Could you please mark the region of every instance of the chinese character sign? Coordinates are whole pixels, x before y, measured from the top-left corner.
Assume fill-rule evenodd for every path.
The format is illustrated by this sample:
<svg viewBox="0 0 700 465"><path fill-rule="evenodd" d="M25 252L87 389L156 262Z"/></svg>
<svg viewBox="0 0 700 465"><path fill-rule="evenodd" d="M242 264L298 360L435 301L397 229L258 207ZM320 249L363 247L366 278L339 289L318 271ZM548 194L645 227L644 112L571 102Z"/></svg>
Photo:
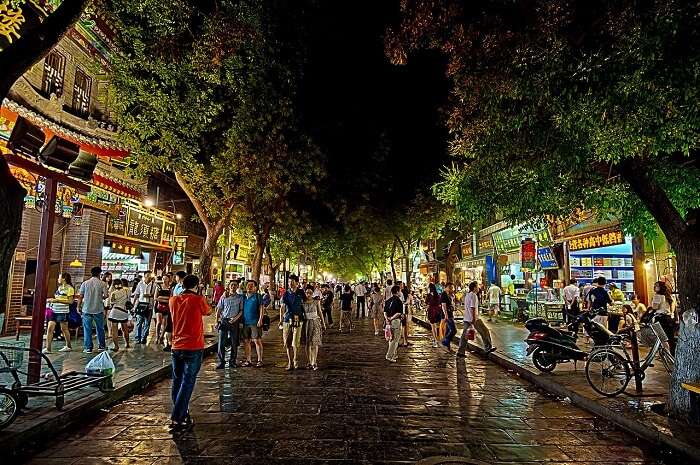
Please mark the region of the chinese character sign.
<svg viewBox="0 0 700 465"><path fill-rule="evenodd" d="M185 265L185 252L187 245L187 236L174 236L173 242L172 265Z"/></svg>
<svg viewBox="0 0 700 465"><path fill-rule="evenodd" d="M530 238L526 238L525 240L521 241L521 267L524 269L531 270L535 269L536 265L536 246L535 241Z"/></svg>
<svg viewBox="0 0 700 465"><path fill-rule="evenodd" d="M569 251L575 251L624 244L625 242L625 237L621 230L615 230L617 231L612 231L593 234L579 238L573 239L569 241Z"/></svg>
<svg viewBox="0 0 700 465"><path fill-rule="evenodd" d="M551 247L539 247L537 250L538 260L540 264L541 269L558 269L558 264Z"/></svg>

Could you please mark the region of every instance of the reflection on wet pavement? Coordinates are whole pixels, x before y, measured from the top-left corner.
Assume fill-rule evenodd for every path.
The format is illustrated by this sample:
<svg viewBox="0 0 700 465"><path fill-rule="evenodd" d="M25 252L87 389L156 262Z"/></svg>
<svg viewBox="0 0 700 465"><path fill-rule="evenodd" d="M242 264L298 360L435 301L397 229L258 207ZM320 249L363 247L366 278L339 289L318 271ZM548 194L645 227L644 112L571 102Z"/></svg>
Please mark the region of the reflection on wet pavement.
<svg viewBox="0 0 700 465"><path fill-rule="evenodd" d="M415 327L412 347L400 348L399 363L391 364L384 359L386 344L383 337L374 337L367 320L358 323L353 334L339 334L334 329L325 335L319 358L321 371L298 370L286 373L279 332L275 327L266 337L266 367L214 370L215 358L206 359L191 408L196 424L193 430L174 439L168 432L170 402L169 381L161 382L93 419L87 420L82 428L58 436L27 462L35 464L233 464L410 463L436 456L452 456L492 463L681 463L648 446L579 409L533 390L532 386L495 365L472 356L457 360L447 352L432 348L426 331Z"/></svg>

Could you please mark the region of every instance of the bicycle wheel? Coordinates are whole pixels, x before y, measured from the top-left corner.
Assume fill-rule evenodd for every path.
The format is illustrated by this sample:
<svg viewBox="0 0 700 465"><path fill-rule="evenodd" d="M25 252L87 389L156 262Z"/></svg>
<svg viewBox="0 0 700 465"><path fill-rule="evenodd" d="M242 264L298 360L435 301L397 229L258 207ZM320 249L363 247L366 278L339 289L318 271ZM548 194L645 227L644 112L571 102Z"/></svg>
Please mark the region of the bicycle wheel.
<svg viewBox="0 0 700 465"><path fill-rule="evenodd" d="M668 352L664 349L662 348L658 354L660 357L668 373L670 374L673 372L675 361L673 356Z"/></svg>
<svg viewBox="0 0 700 465"><path fill-rule="evenodd" d="M11 424L14 420L18 413L19 409L18 401L10 390L4 388L0 388L0 430Z"/></svg>
<svg viewBox="0 0 700 465"><path fill-rule="evenodd" d="M598 393L605 396L612 397L617 396L625 390L631 378L631 374L629 366L624 358L614 351L608 348L598 350L594 351L590 354L586 363L586 377L591 387Z"/></svg>

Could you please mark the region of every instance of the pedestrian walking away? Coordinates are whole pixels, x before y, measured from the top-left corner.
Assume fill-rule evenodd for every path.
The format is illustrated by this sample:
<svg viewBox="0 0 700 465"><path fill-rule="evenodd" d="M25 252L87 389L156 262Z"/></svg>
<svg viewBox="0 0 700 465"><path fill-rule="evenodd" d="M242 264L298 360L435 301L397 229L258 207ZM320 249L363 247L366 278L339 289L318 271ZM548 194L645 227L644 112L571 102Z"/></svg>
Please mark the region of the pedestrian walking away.
<svg viewBox="0 0 700 465"><path fill-rule="evenodd" d="M243 307L243 318L244 322L243 335L243 343L246 356L246 360L244 366L252 366L252 349L251 344L255 346L257 358L257 362L255 366L259 368L263 366L263 343L262 339L263 333L263 318L264 314L261 295L258 292L258 285L256 280L248 280L246 283Z"/></svg>
<svg viewBox="0 0 700 465"><path fill-rule="evenodd" d="M120 326L125 340L125 348L130 348L129 333L129 324L130 295L128 281L125 279L115 279L113 282L113 290L110 294L109 298L110 308L108 319L110 326L111 332L110 332L113 343L112 351L116 352L120 350L119 345L119 328Z"/></svg>
<svg viewBox="0 0 700 465"><path fill-rule="evenodd" d="M438 347L439 335L439 327L444 313L441 306L441 295L438 294L437 289L434 283L429 283L426 297L427 317L431 325L431 330L433 341L433 347Z"/></svg>
<svg viewBox="0 0 700 465"><path fill-rule="evenodd" d="M494 317L498 318L500 311L500 306L501 290L499 286L495 282L490 285L488 290L489 308L489 316L488 321L493 321Z"/></svg>
<svg viewBox="0 0 700 465"><path fill-rule="evenodd" d="M325 320L327 327L332 327L333 323L332 312L333 308L334 294L327 283L322 286L322 295L321 300L322 304L322 308Z"/></svg>
<svg viewBox="0 0 700 465"><path fill-rule="evenodd" d="M314 290L312 286L307 286L305 293L305 298L303 303L304 315L304 324L303 328L304 336L304 341L306 345L307 357L307 369L318 370L318 353L319 349L322 345L322 333L327 328L319 300L313 297Z"/></svg>
<svg viewBox="0 0 700 465"><path fill-rule="evenodd" d="M170 297L170 310L173 323L172 360L172 380L171 397L173 405L170 429L174 432L189 428L194 424L189 411L189 403L195 386L198 373L201 367L204 349L204 339L203 316L211 314L211 309L205 297L198 294L199 278L193 275L187 275L183 281L184 291L178 296Z"/></svg>
<svg viewBox="0 0 700 465"><path fill-rule="evenodd" d="M283 324L283 344L286 350L288 361L286 369L288 371L299 367L298 358L298 352L300 345L301 333L303 328L304 318L304 312L302 304L305 298L304 292L299 288L299 278L295 275L290 275L289 280L289 287L283 296L282 303L284 307Z"/></svg>
<svg viewBox="0 0 700 465"><path fill-rule="evenodd" d="M340 297L341 307L341 312L339 326L339 332L343 332L343 326L347 327L350 332L353 328L352 327L352 314L353 292L350 286L346 284Z"/></svg>
<svg viewBox="0 0 700 465"><path fill-rule="evenodd" d="M356 319L365 318L366 308L365 301L366 289L363 281L355 285L354 292L356 296Z"/></svg>
<svg viewBox="0 0 700 465"><path fill-rule="evenodd" d="M370 296L372 302L371 311L371 315L373 320L374 334L376 336L378 336L382 327L382 324L384 320L384 304L385 302L382 290L380 288L378 283L374 283L372 292Z"/></svg>
<svg viewBox="0 0 700 465"><path fill-rule="evenodd" d="M242 322L244 302L243 295L237 293L237 283L234 281L230 281L228 287L218 301L216 309L216 318L219 337L217 351L218 363L216 368L221 369L225 368L226 360L226 346L230 344L229 368L236 368L237 353L239 344L240 326ZM249 351L245 351L247 356Z"/></svg>
<svg viewBox="0 0 700 465"><path fill-rule="evenodd" d="M169 299L172 294L173 285L168 274L162 276L162 282L156 286L155 304L156 328L156 340L158 345L163 345L163 351L167 352L171 350L172 324L169 307Z"/></svg>
<svg viewBox="0 0 700 465"><path fill-rule="evenodd" d="M403 315L403 303L399 297L400 287L396 285L391 288L392 297L384 303L384 315L386 327L385 330L390 332L388 340L388 348L385 356L386 360L395 363L398 359L398 348L401 335L401 319Z"/></svg>
<svg viewBox="0 0 700 465"><path fill-rule="evenodd" d="M449 281L443 288L444 289L441 295L440 300L442 312L447 325L447 329L442 343L443 347L450 351L451 351L451 342L456 333L456 328L454 320L454 303L455 299L454 292L454 285Z"/></svg>
<svg viewBox="0 0 700 465"><path fill-rule="evenodd" d="M580 313L579 301L580 299L580 290L578 286L576 278L571 278L568 285L563 290L565 309L564 314L565 324L572 323Z"/></svg>
<svg viewBox="0 0 700 465"><path fill-rule="evenodd" d="M492 344L489 330L479 316L479 298L475 292L477 288L477 283L473 281L469 285L469 291L465 297L464 302L464 316L463 321L464 325L459 344L457 356L464 357L467 347L469 330L473 327L483 341L484 348L487 352L491 352L495 350Z"/></svg>
<svg viewBox="0 0 700 465"><path fill-rule="evenodd" d="M93 267L91 270L91 278L83 282L80 287L78 301L78 307L82 313L83 327L83 341L84 353L90 353L93 351L92 330L94 324L98 343L98 350L106 350L105 331L104 299L108 297L105 283L100 279L101 267Z"/></svg>
<svg viewBox="0 0 700 465"><path fill-rule="evenodd" d="M143 281L139 282L136 288L134 296L136 302L134 306L134 312L136 316L135 333L135 344L147 344L147 339L149 334L151 318L153 311L153 304L157 286L152 272L145 272Z"/></svg>

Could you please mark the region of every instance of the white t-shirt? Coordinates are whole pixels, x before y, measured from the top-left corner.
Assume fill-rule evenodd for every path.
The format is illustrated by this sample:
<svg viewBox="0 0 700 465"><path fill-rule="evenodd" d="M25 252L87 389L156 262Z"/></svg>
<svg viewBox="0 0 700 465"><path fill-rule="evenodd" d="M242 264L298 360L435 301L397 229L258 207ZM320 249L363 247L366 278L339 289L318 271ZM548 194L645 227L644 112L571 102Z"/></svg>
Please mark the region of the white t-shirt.
<svg viewBox="0 0 700 465"><path fill-rule="evenodd" d="M579 288L573 284L569 284L563 289L564 297L566 303L572 303L579 298Z"/></svg>
<svg viewBox="0 0 700 465"><path fill-rule="evenodd" d="M463 322L473 323L475 318L475 311L474 309L478 310L479 306L479 299L476 293L470 291L465 297L464 302L464 315Z"/></svg>
<svg viewBox="0 0 700 465"><path fill-rule="evenodd" d="M151 281L151 282L147 284L143 281L140 281L137 286L135 293L138 298L138 302L151 302L153 299L155 293L156 285L155 281Z"/></svg>
<svg viewBox="0 0 700 465"><path fill-rule="evenodd" d="M494 285L493 285L489 288L488 292L489 304L494 305L500 304L500 300L501 290L498 286Z"/></svg>
<svg viewBox="0 0 700 465"><path fill-rule="evenodd" d="M366 288L361 284L357 284L354 289L355 293L358 297L364 297L366 293Z"/></svg>
<svg viewBox="0 0 700 465"><path fill-rule="evenodd" d="M661 314L665 314L672 315L673 313L671 307L666 300L664 295L659 294L655 294L651 303L652 308L657 308L656 313Z"/></svg>

